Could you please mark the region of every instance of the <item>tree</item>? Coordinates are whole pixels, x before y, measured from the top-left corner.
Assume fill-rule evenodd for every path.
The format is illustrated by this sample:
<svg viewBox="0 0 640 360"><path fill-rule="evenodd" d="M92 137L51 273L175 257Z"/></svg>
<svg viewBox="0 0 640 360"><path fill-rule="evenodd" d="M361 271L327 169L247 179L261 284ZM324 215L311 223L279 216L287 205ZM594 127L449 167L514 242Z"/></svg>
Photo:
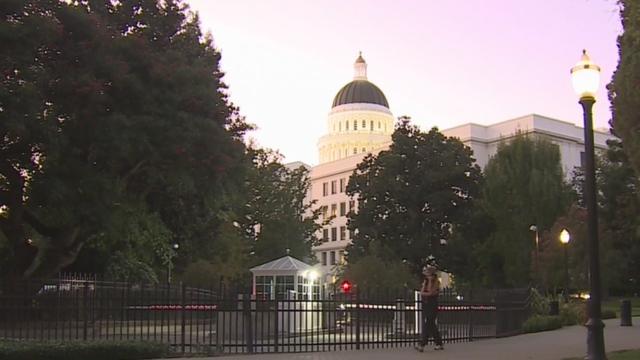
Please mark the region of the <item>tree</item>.
<svg viewBox="0 0 640 360"><path fill-rule="evenodd" d="M250 155L253 160L253 167L249 174L247 182L246 204L241 210L241 225L250 240L250 246L253 251L254 256L250 263L255 265L269 261L287 254L302 259L315 259L311 252L311 246L316 241L315 234L319 227L317 221L321 209L311 210L315 203L304 201L310 187L310 183L307 169L303 167L291 169L282 164L280 155L271 151L258 149L250 149Z"/></svg>
<svg viewBox="0 0 640 360"><path fill-rule="evenodd" d="M624 151L623 143L614 140L607 143L609 147L602 161L601 171L598 172L598 186L601 195L599 217L602 224L602 239L609 251L604 261L604 280L611 290L619 293L624 292L632 292L636 293L640 291L640 184L638 178L630 165L628 156Z"/></svg>
<svg viewBox="0 0 640 360"><path fill-rule="evenodd" d="M501 143L495 156L491 158L485 169L485 177L482 189L482 206L487 215L493 219L496 229L478 250L478 257L487 285L508 286L520 286L527 285L531 279L530 273L531 259L535 249L535 241L529 227L534 223L540 233L547 231L564 212L571 200L572 194L564 179L558 146L541 138L532 139L520 134L507 143Z"/></svg>
<svg viewBox="0 0 640 360"><path fill-rule="evenodd" d="M376 155L369 155L359 164L351 177L347 189L347 195L358 198L358 210L349 214L348 228L354 231L354 239L348 250L348 264L355 263L366 255L374 244L389 251L388 257L406 260L413 273L419 275L428 257L433 256L441 267L446 267L449 259L445 255L443 244L450 240L460 224L469 216L472 203L476 196L480 179L480 169L474 162L472 151L457 139L446 137L435 128L425 133L409 123L408 119L403 119L398 124L393 134L391 148Z"/></svg>
<svg viewBox="0 0 640 360"><path fill-rule="evenodd" d="M603 282L607 288L616 293L636 292L640 290L640 219L639 215L640 209L639 180L631 166L623 143L617 140L611 140L607 142L608 148L606 153L598 155L597 160L596 180L598 189L598 210L600 250L602 261ZM577 170L573 181L579 195L578 201L582 203L582 195L583 173Z"/></svg>
<svg viewBox="0 0 640 360"><path fill-rule="evenodd" d="M624 31L618 38L619 62L612 79L608 86L610 103L611 101L612 118L610 122L615 135L621 138L630 163L636 174L640 176L640 135L638 128L640 121L640 99L638 95L640 88L640 2L633 0L619 0L621 19Z"/></svg>
<svg viewBox="0 0 640 360"><path fill-rule="evenodd" d="M12 1L1 3L0 40L2 44L0 66L3 76L0 87L0 204L3 210L0 220L0 229L8 241L9 262L2 264L5 279L49 276L72 263L84 245L105 246L113 253L132 251L152 253L149 265L167 262L173 241L181 244L180 256L193 257L210 252L218 229L226 220L230 199L242 182L246 166L242 136L247 127L227 98L219 64L220 55L215 49L210 38L202 37L196 16L191 15L180 1L128 0L124 1L92 0L72 3L55 0Z"/></svg>
<svg viewBox="0 0 640 360"><path fill-rule="evenodd" d="M406 291L417 289L420 284L419 279L411 269L407 263L393 256L389 256L389 249L378 248L378 245L374 243L370 251L355 262L349 264L341 275L342 278L346 279L356 286L358 291L363 292L363 296L367 297L373 294L380 296L389 295L394 297L407 295Z"/></svg>
<svg viewBox="0 0 640 360"><path fill-rule="evenodd" d="M566 213L560 216L549 230L542 233L540 237L539 267L537 277L539 285L544 289L556 294L565 287L564 246L568 254L569 289L588 289L588 271L586 209L574 203L567 209ZM570 242L565 246L559 241L559 235L564 228L570 233Z"/></svg>

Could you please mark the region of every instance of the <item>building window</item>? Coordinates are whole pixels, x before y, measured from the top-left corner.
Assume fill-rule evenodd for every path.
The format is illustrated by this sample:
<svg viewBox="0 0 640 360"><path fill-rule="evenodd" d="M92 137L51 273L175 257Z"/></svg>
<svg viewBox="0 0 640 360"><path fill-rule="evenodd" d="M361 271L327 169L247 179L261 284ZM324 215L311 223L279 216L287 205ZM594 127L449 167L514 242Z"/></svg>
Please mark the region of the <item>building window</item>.
<svg viewBox="0 0 640 360"><path fill-rule="evenodd" d="M346 204L345 202L341 202L340 205L340 216L345 216L346 214Z"/></svg>
<svg viewBox="0 0 640 360"><path fill-rule="evenodd" d="M340 250L342 251L339 251L339 255L338 260L341 264L344 264L345 262L344 255L344 251Z"/></svg>
<svg viewBox="0 0 640 360"><path fill-rule="evenodd" d="M331 182L331 194L336 194L337 192L337 182L338 181L334 180L332 181Z"/></svg>
<svg viewBox="0 0 640 360"><path fill-rule="evenodd" d="M337 216L337 204L332 204L331 207L331 216Z"/></svg>
<svg viewBox="0 0 640 360"><path fill-rule="evenodd" d="M324 266L328 265L327 264L327 254L326 252L322 252L321 257L321 264Z"/></svg>
<svg viewBox="0 0 640 360"><path fill-rule="evenodd" d="M345 123L345 130L348 131L349 129L349 123L348 119Z"/></svg>
<svg viewBox="0 0 640 360"><path fill-rule="evenodd" d="M324 242L328 242L329 238L329 230L325 228L324 230L323 228L323 237L322 241Z"/></svg>
<svg viewBox="0 0 640 360"><path fill-rule="evenodd" d="M346 180L345 178L341 178L340 181L340 188L339 186L340 193L344 193L345 191Z"/></svg>
<svg viewBox="0 0 640 360"><path fill-rule="evenodd" d="M362 127L365 131L366 129L366 120L362 120Z"/></svg>
<svg viewBox="0 0 640 360"><path fill-rule="evenodd" d="M321 210L322 214L323 221L325 219L327 219L328 215L328 206L324 205L326 206L322 206Z"/></svg>
<svg viewBox="0 0 640 360"><path fill-rule="evenodd" d="M584 169L586 161L585 152L583 151L581 152L580 153L580 167Z"/></svg>
<svg viewBox="0 0 640 360"><path fill-rule="evenodd" d="M328 184L329 183L325 182L323 184L323 196L327 196L328 194Z"/></svg>
<svg viewBox="0 0 640 360"><path fill-rule="evenodd" d="M381 129L381 124L379 120L378 123L378 129Z"/></svg>
<svg viewBox="0 0 640 360"><path fill-rule="evenodd" d="M373 131L374 129L374 121L372 121L374 120L370 121L370 131Z"/></svg>
<svg viewBox="0 0 640 360"><path fill-rule="evenodd" d="M366 152L366 148L362 148L362 151L363 153Z"/></svg>
<svg viewBox="0 0 640 360"><path fill-rule="evenodd" d="M336 263L336 256L335 251L331 251L330 254L330 263L331 265L335 265Z"/></svg>
<svg viewBox="0 0 640 360"><path fill-rule="evenodd" d="M354 155L357 154L357 148L353 148L353 153Z"/></svg>
<svg viewBox="0 0 640 360"><path fill-rule="evenodd" d="M353 130L357 130L358 124L356 120L354 120Z"/></svg>
<svg viewBox="0 0 640 360"><path fill-rule="evenodd" d="M343 241L341 240L346 240L346 226L341 226L340 229L340 240Z"/></svg>
<svg viewBox="0 0 640 360"><path fill-rule="evenodd" d="M337 229L336 227L332 227L331 230L331 241L337 241Z"/></svg>

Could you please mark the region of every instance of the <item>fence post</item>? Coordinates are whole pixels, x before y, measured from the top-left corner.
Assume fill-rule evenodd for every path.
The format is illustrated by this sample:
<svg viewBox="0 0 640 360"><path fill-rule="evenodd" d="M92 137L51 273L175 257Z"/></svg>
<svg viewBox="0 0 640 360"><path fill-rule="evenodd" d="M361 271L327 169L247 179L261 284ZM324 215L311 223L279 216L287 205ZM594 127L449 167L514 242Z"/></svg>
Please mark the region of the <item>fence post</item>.
<svg viewBox="0 0 640 360"><path fill-rule="evenodd" d="M181 307L181 351L184 355L185 351L185 347L186 345L185 342L185 317L186 313L185 294L185 287L184 283L180 282L181 292L181 297L180 301Z"/></svg>
<svg viewBox="0 0 640 360"><path fill-rule="evenodd" d="M243 305L244 325L246 344L248 353L253 353L253 335L252 326L251 311L251 307L250 294L243 294Z"/></svg>
<svg viewBox="0 0 640 360"><path fill-rule="evenodd" d="M274 309L275 314L274 331L274 339L275 353L278 353L279 349L279 310L279 302L277 298L276 297Z"/></svg>
<svg viewBox="0 0 640 360"><path fill-rule="evenodd" d="M358 289L357 288L353 290L355 290L356 310L356 320L355 318L356 324L356 349L360 350L360 344L361 326L360 322L361 318L360 299L360 293Z"/></svg>
<svg viewBox="0 0 640 360"><path fill-rule="evenodd" d="M473 329L474 323L473 318L474 312L473 308L472 295L472 290L470 290L469 293L469 299L467 300L469 315L469 333L468 337L470 342L473 341L473 336L474 334Z"/></svg>
<svg viewBox="0 0 640 360"><path fill-rule="evenodd" d="M87 310L88 304L88 286L87 282L84 282L83 295L83 340L85 341L87 340L88 324L88 314Z"/></svg>

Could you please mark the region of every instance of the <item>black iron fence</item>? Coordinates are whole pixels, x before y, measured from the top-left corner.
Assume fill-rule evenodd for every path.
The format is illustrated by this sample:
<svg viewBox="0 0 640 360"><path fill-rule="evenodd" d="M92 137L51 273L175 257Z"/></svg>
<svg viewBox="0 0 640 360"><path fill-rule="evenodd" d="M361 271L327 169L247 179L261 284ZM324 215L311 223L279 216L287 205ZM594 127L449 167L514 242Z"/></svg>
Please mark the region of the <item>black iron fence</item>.
<svg viewBox="0 0 640 360"><path fill-rule="evenodd" d="M293 293L290 299L256 300L247 294L233 294L223 289L201 289L184 286L149 285L69 279L61 279L53 281L24 283L21 288L0 294L0 339L62 340L133 340L154 341L168 344L177 352L206 354L229 353L299 352L386 347L412 346L418 342L421 329L421 304L414 291L406 291L402 294L374 294L355 289L351 294L333 293L317 299L301 299ZM517 334L528 314L529 290L478 290L461 292L444 288L440 297L438 326L446 343Z"/></svg>

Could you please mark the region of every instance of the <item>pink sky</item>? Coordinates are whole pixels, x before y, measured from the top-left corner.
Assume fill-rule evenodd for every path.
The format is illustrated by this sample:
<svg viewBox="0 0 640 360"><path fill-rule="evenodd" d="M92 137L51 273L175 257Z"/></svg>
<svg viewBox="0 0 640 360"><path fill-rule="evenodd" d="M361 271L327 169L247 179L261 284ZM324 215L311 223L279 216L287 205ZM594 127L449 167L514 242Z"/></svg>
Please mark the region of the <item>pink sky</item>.
<svg viewBox="0 0 640 360"><path fill-rule="evenodd" d="M279 150L290 161L300 160L312 165L317 164L317 139L326 132L326 118L336 92L353 77L353 61L361 50L368 64L368 78L385 92L394 116L409 115L423 130L435 126L444 129L468 122L487 124L535 113L582 125L582 113L570 83L569 69L579 60L583 47L588 50L592 59L602 67L601 87L594 110L595 127L607 127L611 116L605 87L618 62L616 39L621 30L616 0L548 0L528 1L506 0L398 0L394 1L334 0L186 0L200 15L203 31L211 31L216 46L222 53L222 67L232 100L249 122L256 124L259 129L250 135L261 146Z"/></svg>

